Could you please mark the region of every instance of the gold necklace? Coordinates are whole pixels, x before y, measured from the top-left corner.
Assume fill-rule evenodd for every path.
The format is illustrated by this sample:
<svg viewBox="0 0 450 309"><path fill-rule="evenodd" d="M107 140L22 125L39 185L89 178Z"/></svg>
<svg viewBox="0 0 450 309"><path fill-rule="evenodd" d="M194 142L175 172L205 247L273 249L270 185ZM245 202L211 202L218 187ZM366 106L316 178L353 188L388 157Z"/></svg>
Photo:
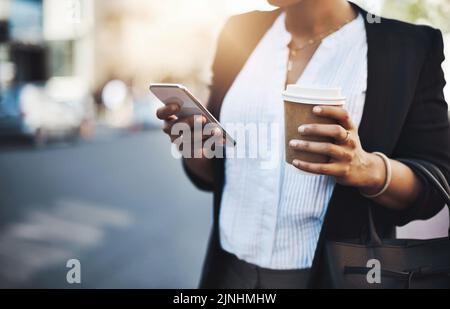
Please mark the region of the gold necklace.
<svg viewBox="0 0 450 309"><path fill-rule="evenodd" d="M342 24L336 28L334 28L327 32L314 37L304 44L300 46L293 47L295 44L293 40L288 44L289 51L288 68L288 72L291 72L293 68L293 59L297 54L300 51L308 47L317 43L321 43L323 40L325 38L333 33L338 31L346 25L352 21L348 19Z"/></svg>

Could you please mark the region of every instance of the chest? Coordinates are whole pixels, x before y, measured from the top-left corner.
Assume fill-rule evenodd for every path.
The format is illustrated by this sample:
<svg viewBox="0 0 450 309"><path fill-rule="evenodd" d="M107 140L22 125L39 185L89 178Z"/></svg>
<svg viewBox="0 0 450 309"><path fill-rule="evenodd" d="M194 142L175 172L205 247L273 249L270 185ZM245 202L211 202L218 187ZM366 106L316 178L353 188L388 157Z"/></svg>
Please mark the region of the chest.
<svg viewBox="0 0 450 309"><path fill-rule="evenodd" d="M299 50L291 50L289 53L287 68L286 81L286 85L291 84L295 84L300 78L300 77L306 68L309 62L313 56L319 46L318 43L314 45L308 46Z"/></svg>
<svg viewBox="0 0 450 309"><path fill-rule="evenodd" d="M360 32L352 44L324 41L320 46L314 47L297 56L297 62L292 71L288 72L289 50L286 44L275 43L277 36L269 34L264 37L251 55L234 81L223 101L220 118L223 122L256 123L271 123L275 122L280 124L283 120L283 100L281 94L286 84L295 83L308 87L340 87L347 99L346 107L356 124L360 123L364 106L367 86L367 44L364 32Z"/></svg>

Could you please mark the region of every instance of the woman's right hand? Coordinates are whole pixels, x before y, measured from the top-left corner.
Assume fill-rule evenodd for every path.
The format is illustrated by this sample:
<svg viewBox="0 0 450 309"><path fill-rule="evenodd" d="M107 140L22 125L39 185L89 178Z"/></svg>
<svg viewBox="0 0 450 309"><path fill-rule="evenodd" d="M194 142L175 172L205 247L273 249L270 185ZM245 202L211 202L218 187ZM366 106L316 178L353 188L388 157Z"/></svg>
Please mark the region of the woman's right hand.
<svg viewBox="0 0 450 309"><path fill-rule="evenodd" d="M157 110L157 117L164 121L163 131L169 136L172 143L177 143L178 147L182 154L186 154L181 148L180 143L184 143L183 138L173 133L173 128L176 123L186 123L191 129L191 137L195 136L194 132L195 122L197 121L202 124L202 128L207 123L207 119L203 116L193 116L183 119L179 119L176 115L180 110L179 104L167 104L166 106L162 107ZM198 149L191 149L189 158L183 155L186 166L189 171L207 183L213 183L214 177L213 166L211 160L207 159L205 155L205 151L203 148L203 140L209 137L203 135L203 129L202 132L202 143L198 143L202 146ZM215 128L216 132L213 134L223 134L219 128ZM197 143L192 142L192 139L190 145L194 148Z"/></svg>
<svg viewBox="0 0 450 309"><path fill-rule="evenodd" d="M163 132L168 135L172 143L175 143L179 148L182 153L184 158L203 158L206 150L203 147L203 141L204 141L212 136L211 134L207 135L202 131L208 120L202 115L191 116L186 118L180 119L176 116L180 110L180 106L175 103L171 103L162 107L157 110L157 117L164 121ZM190 141L187 140L188 137L181 136L178 134L178 130L172 130L176 124L183 124L190 128L190 137ZM222 134L221 129L215 127L212 133L216 136ZM188 152L182 149L181 148L185 145L191 145L192 149ZM201 128L201 132L196 132L194 133L194 129ZM197 141L200 137L201 141Z"/></svg>

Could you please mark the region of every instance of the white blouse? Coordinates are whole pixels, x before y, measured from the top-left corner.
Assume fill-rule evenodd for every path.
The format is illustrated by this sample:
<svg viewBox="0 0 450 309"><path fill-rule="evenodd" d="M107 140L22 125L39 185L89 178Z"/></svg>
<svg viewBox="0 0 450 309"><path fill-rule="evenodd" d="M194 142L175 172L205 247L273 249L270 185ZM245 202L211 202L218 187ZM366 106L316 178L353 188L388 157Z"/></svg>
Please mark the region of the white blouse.
<svg viewBox="0 0 450 309"><path fill-rule="evenodd" d="M302 269L311 267L327 207L335 186L334 178L326 176L309 176L301 174L284 161L284 114L282 94L287 74L288 50L287 46L291 38L285 27L285 15L282 14L262 39L235 80L224 100L221 112L221 120L226 126L238 123L245 125L253 124L274 125L280 129L269 131L272 135L271 151L275 151L276 164L268 168L266 156L259 155L255 157L239 158L227 156L225 164L225 183L221 205L220 218L220 241L223 249L250 263L269 269ZM359 17L324 39L307 66L297 84L305 86L341 87L347 99L345 107L350 114L355 124L359 126L363 112L367 82L367 40L363 16ZM250 139L244 139L241 135L232 133L238 143L248 144Z"/></svg>

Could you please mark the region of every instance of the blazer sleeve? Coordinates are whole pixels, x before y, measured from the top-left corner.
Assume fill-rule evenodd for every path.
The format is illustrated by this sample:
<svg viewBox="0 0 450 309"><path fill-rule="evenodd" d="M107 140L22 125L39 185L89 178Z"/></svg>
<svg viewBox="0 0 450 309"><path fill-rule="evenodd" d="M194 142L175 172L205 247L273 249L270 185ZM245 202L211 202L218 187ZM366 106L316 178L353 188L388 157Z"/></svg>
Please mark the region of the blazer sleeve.
<svg viewBox="0 0 450 309"><path fill-rule="evenodd" d="M214 187L213 184L205 181L199 177L191 171L189 169L186 164L186 162L183 158L182 163L182 165L185 172L189 179L198 189L203 191L210 192L214 191Z"/></svg>
<svg viewBox="0 0 450 309"><path fill-rule="evenodd" d="M393 156L397 158L421 159L432 163L439 167L448 181L450 173L450 131L448 109L443 90L446 83L441 65L445 58L442 34L439 30L429 29L431 38L427 56L422 68L412 104ZM400 226L415 220L423 220L431 218L439 212L445 205L444 201L428 180L421 173L410 166L423 183L423 190L413 206L401 215Z"/></svg>

